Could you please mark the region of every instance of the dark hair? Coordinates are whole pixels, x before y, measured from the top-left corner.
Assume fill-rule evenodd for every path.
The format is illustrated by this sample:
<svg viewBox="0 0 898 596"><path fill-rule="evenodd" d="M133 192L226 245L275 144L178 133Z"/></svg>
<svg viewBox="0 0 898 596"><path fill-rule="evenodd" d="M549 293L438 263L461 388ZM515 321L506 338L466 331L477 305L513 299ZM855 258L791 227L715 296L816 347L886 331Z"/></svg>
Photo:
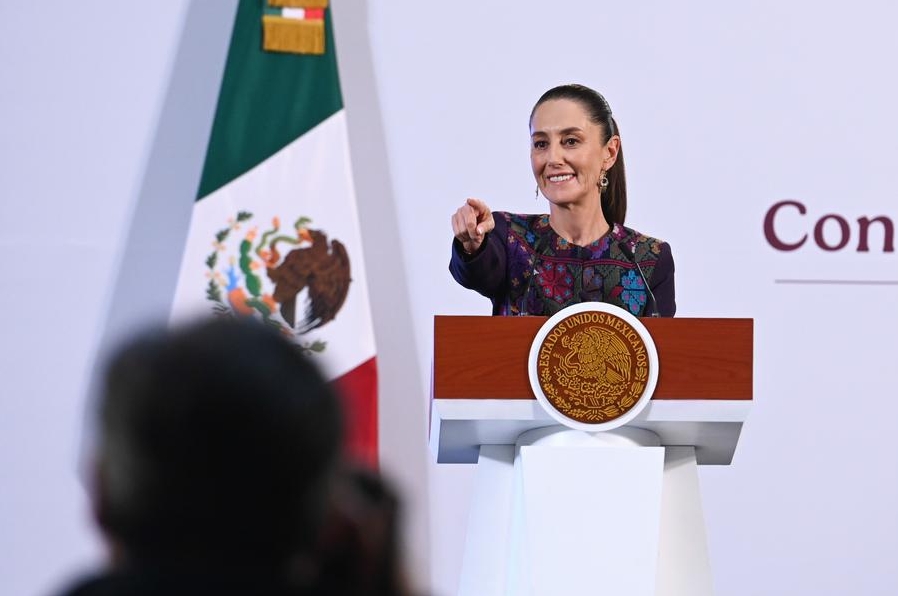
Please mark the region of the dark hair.
<svg viewBox="0 0 898 596"><path fill-rule="evenodd" d="M552 88L544 93L535 104L530 116L531 123L538 107L546 101L564 99L577 102L586 110L592 122L601 126L605 134L603 142L607 142L613 135L621 135L607 100L601 94L590 88L579 84L567 84ZM601 193L601 204L604 215L610 226L616 223L623 224L626 216L627 200L624 158L621 146L615 163L606 173L609 182L606 190Z"/></svg>
<svg viewBox="0 0 898 596"><path fill-rule="evenodd" d="M288 555L307 549L313 543L328 500L330 478L338 459L341 436L340 410L334 394L318 370L294 345L271 329L249 321L211 321L170 331L162 330L141 335L115 354L107 369L100 404L100 484L97 510L100 524L133 557L159 561L206 557L216 560L238 560L243 564L282 564Z"/></svg>

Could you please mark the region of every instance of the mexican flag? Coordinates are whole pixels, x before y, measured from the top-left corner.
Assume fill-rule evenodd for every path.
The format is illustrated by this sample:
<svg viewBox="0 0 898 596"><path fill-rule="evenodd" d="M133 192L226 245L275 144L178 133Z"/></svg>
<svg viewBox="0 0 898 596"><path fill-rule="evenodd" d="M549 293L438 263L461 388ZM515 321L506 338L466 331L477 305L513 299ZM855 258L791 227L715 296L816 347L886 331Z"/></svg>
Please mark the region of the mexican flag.
<svg viewBox="0 0 898 596"><path fill-rule="evenodd" d="M344 399L349 456L375 467L377 462L377 409L375 348L349 155L345 113L340 89L328 0L240 0L214 120L175 297L172 317L175 322L206 315L254 317L286 334L323 367Z"/></svg>

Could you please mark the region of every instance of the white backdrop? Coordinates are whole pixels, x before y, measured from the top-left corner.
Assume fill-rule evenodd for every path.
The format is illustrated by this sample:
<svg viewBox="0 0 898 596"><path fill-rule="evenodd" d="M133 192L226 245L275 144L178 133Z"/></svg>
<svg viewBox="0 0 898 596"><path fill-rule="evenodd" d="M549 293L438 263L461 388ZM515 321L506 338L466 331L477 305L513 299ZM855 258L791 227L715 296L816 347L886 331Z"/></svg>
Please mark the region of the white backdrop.
<svg viewBox="0 0 898 596"><path fill-rule="evenodd" d="M755 318L755 404L732 466L700 470L717 594L725 595L788 594L892 594L898 592L898 457L890 436L897 412L894 378L898 285L776 283L780 280L897 281L898 255L883 250L883 235L874 225L867 252L857 252L859 216L898 218L892 179L898 151L898 84L893 76L898 10L889 3L863 1L831 7L804 1L644 3L496 1L458 7L406 0L342 1L333 8L381 365L383 466L402 488L409 506L408 553L416 582L441 596L455 592L472 471L468 466L435 467L424 453L433 314L488 313L488 301L454 285L447 271L450 213L468 196L479 196L498 209L539 211L528 161L527 115L540 92L560 82L579 81L605 92L621 127L630 187L628 225L670 241L677 262L678 315ZM99 553L74 474L84 396L95 350L129 308L116 299L121 255L134 237L161 230L169 244L182 241L182 223L143 229L138 217L154 155L187 7L213 3L170 0L152 11L95 0L72 8L0 4L0 245L3 249L0 429L0 593L44 594ZM802 202L808 214L784 208L775 223L784 241L810 236L798 251L778 252L764 238L766 210L784 198ZM852 236L844 250L826 251L814 244L814 224L827 213L846 219ZM170 294L168 270L149 273L147 291L161 306ZM24 35L35 18L47 18L43 45ZM834 245L840 231L832 219L823 227L824 241ZM219 38L221 22L197 33ZM179 128L191 143L201 132ZM395 319L396 310L409 312L408 324Z"/></svg>

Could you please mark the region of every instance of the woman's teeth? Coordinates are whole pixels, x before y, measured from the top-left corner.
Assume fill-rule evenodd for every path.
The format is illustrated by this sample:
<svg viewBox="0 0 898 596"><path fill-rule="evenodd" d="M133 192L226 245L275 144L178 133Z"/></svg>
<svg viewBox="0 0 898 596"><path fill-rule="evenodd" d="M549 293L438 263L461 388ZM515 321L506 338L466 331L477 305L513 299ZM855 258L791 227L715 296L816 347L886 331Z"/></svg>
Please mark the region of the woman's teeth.
<svg viewBox="0 0 898 596"><path fill-rule="evenodd" d="M574 176L571 174L564 174L566 175L561 175L551 176L548 178L550 182L561 182L566 181L572 178Z"/></svg>

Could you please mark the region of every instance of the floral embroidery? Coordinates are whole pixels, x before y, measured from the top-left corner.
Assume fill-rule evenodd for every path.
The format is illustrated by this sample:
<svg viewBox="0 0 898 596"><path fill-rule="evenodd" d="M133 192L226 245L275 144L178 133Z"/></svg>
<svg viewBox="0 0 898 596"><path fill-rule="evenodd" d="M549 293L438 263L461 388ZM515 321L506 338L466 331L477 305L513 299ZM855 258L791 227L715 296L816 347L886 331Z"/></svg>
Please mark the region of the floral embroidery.
<svg viewBox="0 0 898 596"><path fill-rule="evenodd" d="M501 300L494 299L494 314L521 314L549 316L568 305L587 300L607 302L621 307L638 316L645 308L647 297L643 280L632 267L632 261L624 256L619 249L620 242L627 242L650 280L663 242L615 223L607 235L585 246L575 246L556 234L549 224L549 216L494 212L505 217L507 222L505 283Z"/></svg>
<svg viewBox="0 0 898 596"><path fill-rule="evenodd" d="M549 263L543 268L541 268L537 279L545 297L554 300L560 304L567 302L572 296L573 278L562 263L553 264Z"/></svg>
<svg viewBox="0 0 898 596"><path fill-rule="evenodd" d="M607 254L608 253L610 244L613 237L609 234L602 237L591 244L589 248L593 259L598 259Z"/></svg>
<svg viewBox="0 0 898 596"><path fill-rule="evenodd" d="M533 270L533 254L527 251L527 247L520 245L515 246L514 252L509 253L510 260L508 264L510 277L515 288L518 284L513 283L515 279L520 283L526 283L526 278L528 278Z"/></svg>
<svg viewBox="0 0 898 596"><path fill-rule="evenodd" d="M620 297L631 313L638 314L644 306L646 302L646 295L645 286L640 276L633 270L629 270L621 279L621 283L623 287Z"/></svg>

